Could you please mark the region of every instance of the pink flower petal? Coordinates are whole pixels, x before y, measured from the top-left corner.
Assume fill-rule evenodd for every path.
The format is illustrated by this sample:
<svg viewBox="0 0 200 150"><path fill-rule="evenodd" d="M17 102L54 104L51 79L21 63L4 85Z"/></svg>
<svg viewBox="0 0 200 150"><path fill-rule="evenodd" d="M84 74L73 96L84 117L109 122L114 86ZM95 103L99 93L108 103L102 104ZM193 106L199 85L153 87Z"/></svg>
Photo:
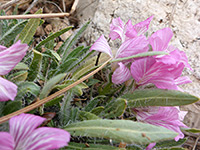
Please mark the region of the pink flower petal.
<svg viewBox="0 0 200 150"><path fill-rule="evenodd" d="M119 67L115 70L112 76L112 82L116 84L120 84L130 79L131 75L130 71L124 64L120 62L119 64L118 62Z"/></svg>
<svg viewBox="0 0 200 150"><path fill-rule="evenodd" d="M62 147L67 146L69 141L70 141L70 134L66 131L61 129L46 127L42 127L35 130L30 134L28 138L23 140L23 144L22 142L19 148L19 146L17 147L18 149L22 148L25 150L25 149L30 150L37 150L42 149L47 150L54 149L58 149Z"/></svg>
<svg viewBox="0 0 200 150"><path fill-rule="evenodd" d="M178 85L187 84L188 83L192 83L192 82L189 77L185 76L181 76L183 77L177 77L179 78L175 79L175 83Z"/></svg>
<svg viewBox="0 0 200 150"><path fill-rule="evenodd" d="M130 19L126 24L125 27L125 33L126 37L131 38L135 38L137 35L136 29L135 31L133 24L132 26L132 23Z"/></svg>
<svg viewBox="0 0 200 150"><path fill-rule="evenodd" d="M15 146L13 137L8 133L6 132L0 132L0 149L3 150L14 150L14 146Z"/></svg>
<svg viewBox="0 0 200 150"><path fill-rule="evenodd" d="M137 108L133 109L136 110L137 114L136 118L140 121L148 123L153 125L160 126L167 128L178 133L180 134L176 137L175 138L176 141L184 137L184 134L181 132L180 127L187 127L186 125L182 123L179 117L179 110L175 107L159 107L155 106L157 107L153 107Z"/></svg>
<svg viewBox="0 0 200 150"><path fill-rule="evenodd" d="M144 85L150 83L151 83L155 84L158 88L165 89L178 89L175 87L177 87L174 83L173 75L168 71L168 66L167 66L162 63L160 63L156 62L154 58L150 57L149 58L145 58L138 60L132 63L131 67L131 71L132 77L137 81L135 82L139 85Z"/></svg>
<svg viewBox="0 0 200 150"><path fill-rule="evenodd" d="M17 86L13 83L1 77L0 78L0 101L14 100L16 95L17 95Z"/></svg>
<svg viewBox="0 0 200 150"><path fill-rule="evenodd" d="M173 33L171 29L169 28L165 28L160 30L159 30L150 36L152 37L149 38L149 42L153 49L153 51L162 51L166 50L171 39L173 35Z"/></svg>
<svg viewBox="0 0 200 150"><path fill-rule="evenodd" d="M140 53L147 52L149 48L148 45L149 44L148 41L147 41L145 36L138 36L140 37L136 37L132 39L127 40L124 42L122 44L118 50L116 55L115 58L121 58L130 56Z"/></svg>
<svg viewBox="0 0 200 150"><path fill-rule="evenodd" d="M30 114L20 114L22 115L16 116L14 117L9 120L10 129L10 133L13 137L16 145L16 147L21 147L22 144L23 146L24 141L28 138L37 127L42 124L42 122L46 119L44 118Z"/></svg>
<svg viewBox="0 0 200 150"><path fill-rule="evenodd" d="M112 54L110 47L107 42L107 41L103 35L101 36L97 39L97 40L92 46L90 49L90 51L95 50L101 52L106 53L111 57L113 57Z"/></svg>
<svg viewBox="0 0 200 150"><path fill-rule="evenodd" d="M138 35L140 35L144 33L148 30L150 22L152 21L153 17L152 15L151 17L150 17L143 21L138 23L133 26Z"/></svg>
<svg viewBox="0 0 200 150"><path fill-rule="evenodd" d="M146 148L146 150L150 150L157 144L155 143L150 143Z"/></svg>
<svg viewBox="0 0 200 150"><path fill-rule="evenodd" d="M122 40L123 36L124 24L120 18L120 17L113 19L111 24L110 25L110 32L109 37L112 39L110 40L114 40L118 38Z"/></svg>
<svg viewBox="0 0 200 150"><path fill-rule="evenodd" d="M0 75L4 75L11 71L22 59L25 55L27 50L28 50L28 45L26 44L21 44L19 40L18 42L14 44L10 47L0 52Z"/></svg>
<svg viewBox="0 0 200 150"><path fill-rule="evenodd" d="M8 49L4 46L0 45L0 52L6 49Z"/></svg>

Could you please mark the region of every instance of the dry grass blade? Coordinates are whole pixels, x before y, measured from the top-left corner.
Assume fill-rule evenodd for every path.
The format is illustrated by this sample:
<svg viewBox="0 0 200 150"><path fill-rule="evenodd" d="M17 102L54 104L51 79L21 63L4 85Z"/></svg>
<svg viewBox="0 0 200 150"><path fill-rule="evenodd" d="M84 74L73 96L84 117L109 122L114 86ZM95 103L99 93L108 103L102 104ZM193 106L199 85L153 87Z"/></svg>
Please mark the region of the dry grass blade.
<svg viewBox="0 0 200 150"><path fill-rule="evenodd" d="M61 17L67 17L71 14L67 13L50 13L48 14L35 14L21 15L14 15L4 16L0 16L0 20L7 19L24 19L39 18L46 18Z"/></svg>
<svg viewBox="0 0 200 150"><path fill-rule="evenodd" d="M12 0L6 3L1 6L0 5L0 10L3 9L4 9L14 4L19 2L21 0Z"/></svg>
<svg viewBox="0 0 200 150"><path fill-rule="evenodd" d="M37 102L26 107L19 110L8 115L4 116L0 118L0 124L8 120L13 117L22 113L28 112L46 103L51 100L67 91L77 85L81 83L90 77L95 74L99 71L105 66L106 66L107 62L108 64L109 62L112 58L111 58L108 60L98 68L82 78L72 84L61 90L41 100L37 101Z"/></svg>

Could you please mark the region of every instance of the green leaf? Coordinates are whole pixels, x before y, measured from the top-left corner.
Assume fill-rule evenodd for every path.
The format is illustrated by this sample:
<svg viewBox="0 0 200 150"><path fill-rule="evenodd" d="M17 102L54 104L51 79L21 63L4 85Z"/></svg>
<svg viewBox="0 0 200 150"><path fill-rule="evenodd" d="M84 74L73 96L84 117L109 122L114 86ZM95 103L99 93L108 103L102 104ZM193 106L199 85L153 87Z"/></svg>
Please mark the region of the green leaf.
<svg viewBox="0 0 200 150"><path fill-rule="evenodd" d="M80 111L79 114L79 118L81 118L81 120L92 120L101 119L101 118L92 113L84 111Z"/></svg>
<svg viewBox="0 0 200 150"><path fill-rule="evenodd" d="M26 71L19 71L19 72L12 74L12 79L11 77L12 82L16 82L14 83L19 82L25 81L28 75L28 72Z"/></svg>
<svg viewBox="0 0 200 150"><path fill-rule="evenodd" d="M189 128L184 128L183 130L190 133L200 133L200 129L193 128L187 129Z"/></svg>
<svg viewBox="0 0 200 150"><path fill-rule="evenodd" d="M48 96L48 95L54 87L54 86L64 79L65 75L66 76L65 72L64 74L60 74L55 76L48 81L47 82L44 86L40 94L39 98L42 99Z"/></svg>
<svg viewBox="0 0 200 150"><path fill-rule="evenodd" d="M59 114L59 121L62 127L63 126L64 126L70 122L70 116L71 104L70 106L73 96L73 95L71 91L68 91L66 95L64 96L62 106L61 104L61 108Z"/></svg>
<svg viewBox="0 0 200 150"><path fill-rule="evenodd" d="M76 58L72 58L70 59L58 66L59 67L55 70L58 70L53 74L56 75L62 73L68 72L78 59Z"/></svg>
<svg viewBox="0 0 200 150"><path fill-rule="evenodd" d="M175 147L173 148L168 148L158 149L161 150L187 150L187 149L180 147Z"/></svg>
<svg viewBox="0 0 200 150"><path fill-rule="evenodd" d="M70 89L70 92L71 90L73 94L76 95L80 96L83 95L83 91L81 90L88 88L88 86L83 82ZM76 81L72 80L68 80L64 83L66 84L57 85L53 88L56 88L60 90L70 85L71 84L72 84Z"/></svg>
<svg viewBox="0 0 200 150"><path fill-rule="evenodd" d="M89 111L88 112L95 108L101 99L107 97L103 95L99 95L101 96L98 96L91 100L90 101L86 107L85 106L85 111Z"/></svg>
<svg viewBox="0 0 200 150"><path fill-rule="evenodd" d="M75 34L70 42L66 48L63 55L62 62L65 62L67 57L67 54L69 50L74 44L79 36L85 31L90 22L87 22L83 27L79 29L77 33Z"/></svg>
<svg viewBox="0 0 200 150"><path fill-rule="evenodd" d="M57 32L52 34L52 35L49 36L38 44L35 48L36 49L37 49L43 45L51 40L52 40L57 37L63 34L71 29L72 27L71 26L66 28L65 28Z"/></svg>
<svg viewBox="0 0 200 150"><path fill-rule="evenodd" d="M151 52L147 52L141 53L127 57L120 58L111 60L110 62L113 63L111 62L116 62L121 61L119 62L126 60L134 58L137 58L151 56L161 55L165 55L169 54L169 53L162 51L149 51Z"/></svg>
<svg viewBox="0 0 200 150"><path fill-rule="evenodd" d="M100 107L95 107L95 108L91 110L91 114L92 113L96 115L99 115L105 108L102 106L98 106Z"/></svg>
<svg viewBox="0 0 200 150"><path fill-rule="evenodd" d="M27 65L22 62L18 63L13 69L14 70L28 70L29 68Z"/></svg>
<svg viewBox="0 0 200 150"><path fill-rule="evenodd" d="M45 107L49 107L57 104L63 99L64 95L60 95L62 96L59 96L48 102L44 104Z"/></svg>
<svg viewBox="0 0 200 150"><path fill-rule="evenodd" d="M69 132L73 136L82 136L95 137L102 138L111 139L115 141L129 143L133 143L143 145L149 144L149 143L162 141L172 139L178 135L178 134L163 127L154 126L152 125L138 122L134 122L129 120L104 120L100 119L102 120L89 120L71 124L64 129Z"/></svg>
<svg viewBox="0 0 200 150"><path fill-rule="evenodd" d="M72 123L76 122L77 121L79 109L75 107L71 107L70 115L69 118L69 122Z"/></svg>
<svg viewBox="0 0 200 150"><path fill-rule="evenodd" d="M87 147L86 144L78 143L70 142L68 146L67 145L66 149L75 150L125 150L124 148L120 148L107 145L93 144L87 144Z"/></svg>
<svg viewBox="0 0 200 150"><path fill-rule="evenodd" d="M36 97L38 96L40 91L40 87L39 86L32 82L23 82L19 84L18 87L18 92L16 97L15 100L21 100L23 96L27 93L31 93L32 94Z"/></svg>
<svg viewBox="0 0 200 150"><path fill-rule="evenodd" d="M170 147L179 146L185 143L187 139L185 138L183 139L179 139L179 141L172 140L164 141L156 143L155 149L156 148L163 148Z"/></svg>
<svg viewBox="0 0 200 150"><path fill-rule="evenodd" d="M119 98L118 99L107 104L104 111L101 113L105 118L113 118L117 117L122 116L126 108L127 102L125 99Z"/></svg>
<svg viewBox="0 0 200 150"><path fill-rule="evenodd" d="M27 21L21 21L23 22L19 22L19 23L15 25L3 35L0 39L0 43L2 43L3 41L4 45L5 45L9 43L11 41L15 39L17 35L21 32L25 25L26 25Z"/></svg>
<svg viewBox="0 0 200 150"><path fill-rule="evenodd" d="M77 69L76 70L73 74L72 76L73 77L71 78L76 80L80 78L89 72L92 71L98 67L99 66L95 66L96 61L97 57L98 56L95 56L93 57L88 60L82 65ZM100 64L104 63L105 61L109 59L109 57L107 55L103 54L102 54L100 58L99 63Z"/></svg>
<svg viewBox="0 0 200 150"><path fill-rule="evenodd" d="M34 81L37 77L40 70L40 67L42 63L42 54L39 52L35 50L33 50L34 54L34 56L29 69L28 74L28 81Z"/></svg>
<svg viewBox="0 0 200 150"><path fill-rule="evenodd" d="M20 101L9 101L6 105L5 107L4 105L3 112L2 111L3 115L7 115L20 109L21 109L22 105L22 102Z"/></svg>
<svg viewBox="0 0 200 150"><path fill-rule="evenodd" d="M72 58L77 58L77 56L80 52L81 51L83 50L84 46L80 46L78 47L71 52L66 58L66 60Z"/></svg>
<svg viewBox="0 0 200 150"><path fill-rule="evenodd" d="M130 93L126 94L121 97L122 98L126 99L128 101L127 105L129 106L127 107L135 107L154 106L177 106L190 104L198 101L200 99L187 93L182 92L173 90L154 89L145 89L143 90L137 90L132 93Z"/></svg>
<svg viewBox="0 0 200 150"><path fill-rule="evenodd" d="M29 19L28 23L26 25L20 34L18 39L20 39L22 43L26 43L29 44L29 43L32 39L36 31L38 26L39 26L40 22L41 19L39 18L35 18L37 19ZM40 14L42 13L42 9L40 9L34 14Z"/></svg>

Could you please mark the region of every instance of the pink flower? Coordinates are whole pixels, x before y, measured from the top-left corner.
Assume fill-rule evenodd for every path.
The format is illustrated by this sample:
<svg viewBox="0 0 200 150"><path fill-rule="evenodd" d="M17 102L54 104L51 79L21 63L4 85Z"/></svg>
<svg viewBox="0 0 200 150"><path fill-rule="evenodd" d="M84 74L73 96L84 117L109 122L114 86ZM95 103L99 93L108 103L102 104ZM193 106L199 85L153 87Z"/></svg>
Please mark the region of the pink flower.
<svg viewBox="0 0 200 150"><path fill-rule="evenodd" d="M25 55L27 50L28 50L28 45L26 44L21 44L19 40L18 42L12 45L11 47L7 48L3 46L0 45L0 75L5 75L11 71L22 59ZM1 77L0 78L0 101L14 100L15 97L17 93L17 86L11 82L6 80Z"/></svg>
<svg viewBox="0 0 200 150"><path fill-rule="evenodd" d="M143 122L158 126L161 126L176 132L180 134L179 135L175 137L175 141L177 141L180 139L184 138L184 134L181 132L180 127L189 128L184 124L182 122L187 112L183 111L180 111L179 107L167 107L149 106L151 107L137 108L132 109L137 112L136 116L137 120ZM151 143L146 149L146 150L150 150L151 148L155 146L155 143Z"/></svg>
<svg viewBox="0 0 200 150"><path fill-rule="evenodd" d="M171 65L165 64L161 62L157 62L155 57L148 57L146 58L144 58L134 61L131 66L131 72L132 76L135 80L137 85L144 85L150 83L154 84L157 88L164 89L169 89L178 90L182 90L177 85L189 83L192 81L189 78L185 77L180 77L184 68L184 64L182 63L180 63L177 67L177 64Z"/></svg>
<svg viewBox="0 0 200 150"><path fill-rule="evenodd" d="M122 42L123 42L128 39L135 38L137 36L139 36L143 34L148 30L149 26L150 23L153 18L153 16L150 17L146 19L146 20L139 23L135 25L132 25L132 23L130 19L124 26L124 24L120 18L119 17L112 20L112 22L110 26L110 32L109 36L111 39L112 40L118 39L118 38L122 40Z"/></svg>
<svg viewBox="0 0 200 150"><path fill-rule="evenodd" d="M117 52L115 57L113 58L121 58L126 57L140 53L149 51L148 50L148 42L145 36L139 36L137 37L132 39L126 40L126 41L122 43ZM124 63L120 63L119 65L120 67L115 70L117 72L114 72L112 78L112 82L116 84L120 84L126 81L130 78L130 71ZM104 36L102 35L92 46L89 51L93 50L100 51L98 52L103 52L107 54L111 57L113 57L113 55L109 46ZM125 62L129 62L129 59L128 61Z"/></svg>
<svg viewBox="0 0 200 150"><path fill-rule="evenodd" d="M171 45L169 45L169 43L173 35L173 33L171 29L169 28L165 28L160 30L159 30L150 36L152 37L149 38L149 42L152 47L153 51L165 51L169 53L169 55L160 56L156 56L155 55L156 61L162 62L166 64L176 64L183 63L184 65L192 70L189 64L188 65L188 60L185 53L177 48Z"/></svg>
<svg viewBox="0 0 200 150"><path fill-rule="evenodd" d="M70 135L67 131L60 129L47 127L43 127L37 128L46 119L41 117L30 114L21 114L21 115L11 118L9 122L10 127L10 131L9 133L5 132L0 132L0 149L5 150L31 150L46 149L44 150L57 149L66 146L67 146L70 139Z"/></svg>
<svg viewBox="0 0 200 150"><path fill-rule="evenodd" d="M116 84L121 84L126 81L130 79L131 78L131 74L129 69L121 62L117 64L120 66L115 70L112 76L112 82Z"/></svg>

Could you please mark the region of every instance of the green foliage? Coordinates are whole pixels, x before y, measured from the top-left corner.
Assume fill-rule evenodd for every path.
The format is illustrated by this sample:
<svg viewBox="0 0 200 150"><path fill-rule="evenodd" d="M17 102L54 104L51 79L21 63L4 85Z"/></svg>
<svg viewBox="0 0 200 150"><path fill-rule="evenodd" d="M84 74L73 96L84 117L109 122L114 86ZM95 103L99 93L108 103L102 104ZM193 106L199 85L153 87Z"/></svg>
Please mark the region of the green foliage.
<svg viewBox="0 0 200 150"><path fill-rule="evenodd" d="M142 90L137 90L132 93L128 93L120 97L126 99L128 103L127 102L128 107L136 107L153 106L177 106L190 104L198 101L200 99L196 97L187 93L182 92L173 90L152 89L151 89L146 89Z"/></svg>
<svg viewBox="0 0 200 150"><path fill-rule="evenodd" d="M33 50L34 56L29 68L28 75L28 81L34 81L37 77L40 70L40 68L42 61L42 54L39 52L35 50Z"/></svg>
<svg viewBox="0 0 200 150"><path fill-rule="evenodd" d="M20 109L21 109L22 105L22 102L20 101L8 101L6 105L4 107L2 113L3 115L7 115L11 113Z"/></svg>
<svg viewBox="0 0 200 150"><path fill-rule="evenodd" d="M40 93L40 94L39 98L42 99L48 96L48 95L54 87L54 86L64 79L64 77L67 75L65 74L60 74L52 78L48 81L47 82L44 86Z"/></svg>
<svg viewBox="0 0 200 150"><path fill-rule="evenodd" d="M112 146L107 145L93 144L85 144L70 142L68 146L67 145L66 149L81 150L126 150L123 148L119 148Z"/></svg>
<svg viewBox="0 0 200 150"><path fill-rule="evenodd" d="M104 120L100 119L102 120L91 120L74 123L69 125L64 129L71 133L72 136L82 136L95 137L111 139L119 142L132 143L143 145L149 144L149 143L162 141L172 139L178 134L174 132L162 127L153 126L153 125L136 122L131 121L127 120Z"/></svg>
<svg viewBox="0 0 200 150"><path fill-rule="evenodd" d="M49 36L38 44L35 48L35 49L40 50L38 48L45 44L46 43L50 41L63 34L71 29L73 27L69 27L65 28Z"/></svg>
<svg viewBox="0 0 200 150"><path fill-rule="evenodd" d="M7 30L5 34L4 32L4 34L0 39L0 43L4 43L4 45L6 45L10 42L15 39L16 36L20 33L21 33L22 29L23 29L27 22L26 20L21 22L20 22L16 24L10 29Z"/></svg>
<svg viewBox="0 0 200 150"><path fill-rule="evenodd" d="M36 19L29 19L28 23L26 25L22 31L21 32L18 39L21 40L22 43L26 43L29 44L29 43L32 39L36 31L38 26L40 25L40 20L42 19L38 18ZM38 14L42 13L42 9L40 9L34 14Z"/></svg>

